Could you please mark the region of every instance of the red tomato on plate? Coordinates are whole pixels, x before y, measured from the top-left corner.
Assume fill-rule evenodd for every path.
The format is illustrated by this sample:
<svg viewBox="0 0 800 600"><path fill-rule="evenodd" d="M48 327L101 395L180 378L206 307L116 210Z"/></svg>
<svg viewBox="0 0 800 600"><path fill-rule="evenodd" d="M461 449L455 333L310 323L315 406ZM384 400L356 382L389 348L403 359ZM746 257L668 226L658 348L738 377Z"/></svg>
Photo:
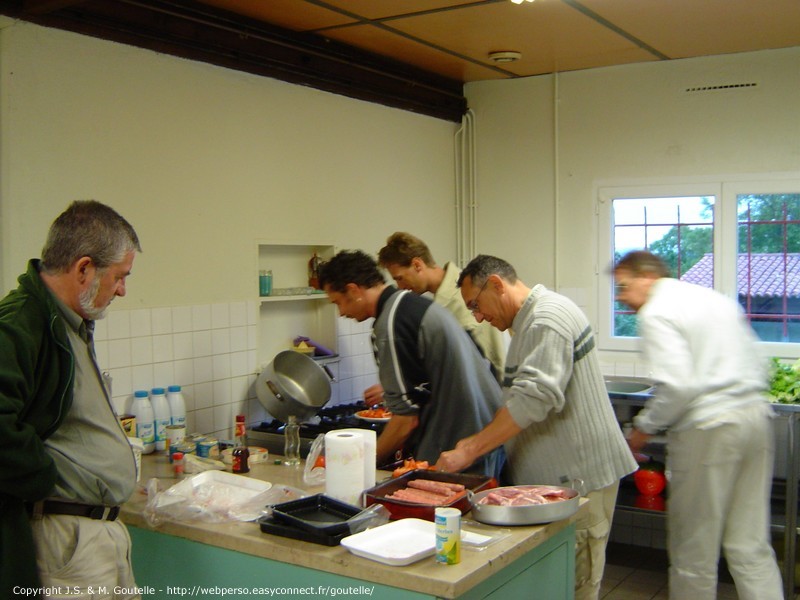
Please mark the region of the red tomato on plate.
<svg viewBox="0 0 800 600"><path fill-rule="evenodd" d="M640 467L633 475L635 484L640 493L644 495L654 496L659 494L666 488L666 478L663 472L645 467Z"/></svg>

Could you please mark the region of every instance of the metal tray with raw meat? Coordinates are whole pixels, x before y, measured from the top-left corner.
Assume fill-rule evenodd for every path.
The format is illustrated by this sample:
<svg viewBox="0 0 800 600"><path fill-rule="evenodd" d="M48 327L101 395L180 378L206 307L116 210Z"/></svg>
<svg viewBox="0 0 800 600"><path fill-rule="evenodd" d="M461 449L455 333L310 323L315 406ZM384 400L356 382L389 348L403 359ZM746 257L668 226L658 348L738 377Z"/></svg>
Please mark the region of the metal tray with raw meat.
<svg viewBox="0 0 800 600"><path fill-rule="evenodd" d="M548 523L568 518L578 511L580 499L580 493L575 489L566 487L537 485L521 485L496 488L492 490L487 490L469 495L471 500L472 518L483 523L506 526L513 525L528 525ZM508 506L483 504L479 502L490 493L513 489L529 489L531 488L545 488L563 493L568 499L534 505Z"/></svg>
<svg viewBox="0 0 800 600"><path fill-rule="evenodd" d="M408 487L408 482L419 479L462 484L470 493L497 487L497 483L494 478L481 475L458 473L449 473L427 470L414 470L395 478L389 479L363 492L363 506L369 506L376 503L381 503L389 510L391 519L415 518L433 521L436 505L416 503L385 497L400 489ZM461 496L449 504L438 505L457 508L464 514L470 511L470 502L468 496Z"/></svg>

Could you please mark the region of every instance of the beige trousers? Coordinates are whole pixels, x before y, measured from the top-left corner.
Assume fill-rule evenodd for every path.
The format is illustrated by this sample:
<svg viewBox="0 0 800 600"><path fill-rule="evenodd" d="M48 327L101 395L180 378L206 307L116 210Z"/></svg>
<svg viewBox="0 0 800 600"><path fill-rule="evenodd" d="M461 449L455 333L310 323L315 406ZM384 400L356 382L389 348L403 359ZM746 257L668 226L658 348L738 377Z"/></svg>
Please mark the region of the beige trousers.
<svg viewBox="0 0 800 600"><path fill-rule="evenodd" d="M668 440L668 465L670 472L670 495L668 503L669 597L674 600L713 600L716 596L719 555L721 546L741 600L777 600L783 598L782 580L769 536L770 507L774 446L770 406L760 404L729 411L722 417L690 430L670 433Z"/></svg>
<svg viewBox="0 0 800 600"><path fill-rule="evenodd" d="M54 600L70 599L93 600L132 600L142 598L137 592L130 561L131 551L131 541L125 525L119 521L103 521L68 515L45 515L31 520L37 557L37 563L43 587L48 588L46 598Z"/></svg>
<svg viewBox="0 0 800 600"><path fill-rule="evenodd" d="M590 492L585 496L590 500L588 514L579 518L576 522L575 600L594 600L598 598L604 570L606 548L611 528L619 485L618 481L608 487Z"/></svg>

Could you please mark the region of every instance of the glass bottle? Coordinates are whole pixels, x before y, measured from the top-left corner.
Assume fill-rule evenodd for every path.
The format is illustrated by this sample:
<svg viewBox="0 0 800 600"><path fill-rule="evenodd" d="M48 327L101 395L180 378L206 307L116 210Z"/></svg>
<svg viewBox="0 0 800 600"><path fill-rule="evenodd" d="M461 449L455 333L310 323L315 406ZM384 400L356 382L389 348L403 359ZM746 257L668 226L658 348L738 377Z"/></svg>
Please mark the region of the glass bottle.
<svg viewBox="0 0 800 600"><path fill-rule="evenodd" d="M284 464L288 466L295 466L300 464L300 438L299 431L300 427L295 416L290 415L284 429Z"/></svg>
<svg viewBox="0 0 800 600"><path fill-rule="evenodd" d="M246 428L245 415L237 415L235 425L235 435L236 445L232 451L232 471L235 473L245 473L249 472L249 450L246 439Z"/></svg>

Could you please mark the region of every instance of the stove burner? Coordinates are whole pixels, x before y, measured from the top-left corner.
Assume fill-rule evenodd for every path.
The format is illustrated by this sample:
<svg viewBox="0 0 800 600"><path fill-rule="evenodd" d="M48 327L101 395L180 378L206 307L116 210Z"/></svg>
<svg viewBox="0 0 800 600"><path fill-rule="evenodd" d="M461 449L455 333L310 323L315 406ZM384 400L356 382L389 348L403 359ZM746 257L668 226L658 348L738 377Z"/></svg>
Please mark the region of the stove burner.
<svg viewBox="0 0 800 600"><path fill-rule="evenodd" d="M356 417L354 413L367 408L363 402L345 404L322 408L316 416L300 424L300 436L307 438L315 438L320 434L339 429L350 428L370 429L380 433L383 428L383 423L373 423L365 421ZM260 425L253 427L253 431L268 433L277 433L282 434L285 426L283 422L277 419L269 421L263 421Z"/></svg>
<svg viewBox="0 0 800 600"><path fill-rule="evenodd" d="M300 424L301 450L301 456L305 458L314 439L319 435L335 430L349 428L354 428L374 430L380 435L385 423L374 423L365 421L356 417L354 413L367 408L363 402L353 403L333 406L321 409L317 415L306 422ZM255 426L248 431L248 444L267 448L272 454L283 455L283 431L286 424L276 419L269 421L264 421L259 425Z"/></svg>

